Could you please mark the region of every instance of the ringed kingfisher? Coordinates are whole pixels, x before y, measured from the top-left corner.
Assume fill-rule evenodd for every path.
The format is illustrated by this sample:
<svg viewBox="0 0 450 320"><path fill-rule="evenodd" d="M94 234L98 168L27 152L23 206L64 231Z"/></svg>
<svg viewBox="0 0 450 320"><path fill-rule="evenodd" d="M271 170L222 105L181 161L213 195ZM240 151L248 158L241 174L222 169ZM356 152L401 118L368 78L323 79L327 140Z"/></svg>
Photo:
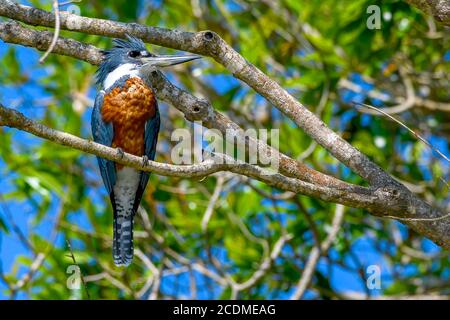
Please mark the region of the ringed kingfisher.
<svg viewBox="0 0 450 320"><path fill-rule="evenodd" d="M142 156L144 164L149 159L154 160L160 124L160 118L156 96L149 82L150 73L160 68L178 64L200 58L196 55L174 55L156 56L148 52L142 40L126 35L126 40L114 39L114 48L103 52L103 59L97 71L96 76L97 85L101 88L96 97L91 120L92 134L95 142L111 147L116 148L121 155L125 152L138 156ZM123 166L97 156L99 167L102 179L109 195L113 211L113 259L116 266L127 266L131 263L133 256L133 220L149 178L149 173Z"/></svg>

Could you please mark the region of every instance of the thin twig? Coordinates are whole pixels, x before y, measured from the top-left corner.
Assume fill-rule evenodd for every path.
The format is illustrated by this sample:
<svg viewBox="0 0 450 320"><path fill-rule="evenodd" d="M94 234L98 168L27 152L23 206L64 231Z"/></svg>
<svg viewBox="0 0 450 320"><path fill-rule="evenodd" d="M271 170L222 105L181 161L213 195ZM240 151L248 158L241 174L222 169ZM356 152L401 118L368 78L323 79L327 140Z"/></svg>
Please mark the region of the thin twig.
<svg viewBox="0 0 450 320"><path fill-rule="evenodd" d="M30 268L26 274L24 274L22 278L18 280L16 284L12 287L11 292L11 296L15 295L15 294L19 290L26 286L30 282L31 282L34 276L38 270L43 264L48 255L50 254L53 249L53 245L52 245L55 241L57 237L58 233L58 229L60 225L61 220L64 215L64 202L62 202L61 207L55 219L55 222L52 228L49 239L48 243L44 252L35 253L35 256Z"/></svg>
<svg viewBox="0 0 450 320"><path fill-rule="evenodd" d="M152 289L150 294L148 298L148 300L156 300L158 297L159 292L160 288L162 275L164 266L164 262L165 258L164 257L161 259L161 263L158 269L157 273L154 274L154 279Z"/></svg>
<svg viewBox="0 0 450 320"><path fill-rule="evenodd" d="M27 237L18 226L15 222L13 216L8 207L5 203L5 201L2 193L0 193L0 206L1 206L11 225L13 230L16 234L20 240L31 252L35 252L35 249L28 239Z"/></svg>
<svg viewBox="0 0 450 320"><path fill-rule="evenodd" d="M59 2L59 6L62 6L73 3L79 3L83 0L69 0L71 1L67 1L60 3Z"/></svg>
<svg viewBox="0 0 450 320"><path fill-rule="evenodd" d="M407 73L404 67L399 66L399 73L402 79L405 89L406 94L406 98L403 98L403 101L399 102L397 105L390 107L383 108L384 113L389 114L396 114L404 112L410 109L416 105L417 101L415 92L412 80ZM370 109L361 108L361 112L373 115L378 115L378 110L374 111Z"/></svg>
<svg viewBox="0 0 450 320"><path fill-rule="evenodd" d="M450 159L446 156L438 149L425 139L413 130L411 129L399 120L397 119L393 116L376 107L366 104L357 102L353 102L354 105L357 105L365 107L376 111L386 116L406 129L418 139L421 141L431 149L437 153L444 159L448 162L450 163Z"/></svg>
<svg viewBox="0 0 450 320"><path fill-rule="evenodd" d="M204 215L201 222L201 227L203 232L206 232L209 221L214 211L217 202L221 192L224 181L224 177L219 175L217 178L216 184L212 197L211 197Z"/></svg>
<svg viewBox="0 0 450 320"><path fill-rule="evenodd" d="M47 57L53 50L57 42L59 36L60 30L60 24L59 5L58 0L53 0L53 6L55 18L55 31L51 42L50 45L47 50L39 60L39 63L44 63L44 62Z"/></svg>
<svg viewBox="0 0 450 320"><path fill-rule="evenodd" d="M273 263L277 258L279 256L284 245L294 237L292 234L285 234L280 237L274 245L272 251L268 257L266 257L260 265L259 269L255 271L251 277L243 283L236 284L232 287L237 291L241 291L245 289L249 288L256 284L267 272Z"/></svg>
<svg viewBox="0 0 450 320"><path fill-rule="evenodd" d="M73 262L78 268L80 272L80 277L86 293L88 300L90 300L90 295L88 290L87 285L83 276L81 272L81 269L76 261L76 259L72 250L72 248L69 240L67 238L66 241L68 248L70 252L70 257L72 258Z"/></svg>
<svg viewBox="0 0 450 320"><path fill-rule="evenodd" d="M439 217L433 218L415 218L399 217L395 217L387 215L388 216L383 216L383 218L388 218L397 220L402 221L437 221L445 219L450 217L450 213L448 213L444 215Z"/></svg>
<svg viewBox="0 0 450 320"><path fill-rule="evenodd" d="M304 294L309 286L311 282L313 276L316 269L317 264L321 255L325 254L329 249L333 243L342 224L344 213L344 207L341 205L337 205L331 228L326 239L321 243L320 247L317 245L314 246L310 253L301 277L291 298L291 300L296 300L301 299Z"/></svg>

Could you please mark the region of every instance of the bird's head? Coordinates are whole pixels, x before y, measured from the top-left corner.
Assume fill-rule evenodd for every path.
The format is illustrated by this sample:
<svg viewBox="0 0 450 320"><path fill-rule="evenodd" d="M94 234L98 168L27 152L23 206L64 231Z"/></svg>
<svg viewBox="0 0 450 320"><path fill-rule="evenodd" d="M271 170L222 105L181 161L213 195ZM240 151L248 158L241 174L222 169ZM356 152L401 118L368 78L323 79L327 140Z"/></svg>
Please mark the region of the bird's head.
<svg viewBox="0 0 450 320"><path fill-rule="evenodd" d="M112 72L119 67L123 65L129 65L132 70L137 70L141 74L145 76L161 68L178 64L201 58L201 56L195 55L160 55L158 56L150 53L141 39L126 35L127 40L119 39L113 39L114 47L111 49L103 52L104 57L97 71L97 84L101 85L110 72Z"/></svg>

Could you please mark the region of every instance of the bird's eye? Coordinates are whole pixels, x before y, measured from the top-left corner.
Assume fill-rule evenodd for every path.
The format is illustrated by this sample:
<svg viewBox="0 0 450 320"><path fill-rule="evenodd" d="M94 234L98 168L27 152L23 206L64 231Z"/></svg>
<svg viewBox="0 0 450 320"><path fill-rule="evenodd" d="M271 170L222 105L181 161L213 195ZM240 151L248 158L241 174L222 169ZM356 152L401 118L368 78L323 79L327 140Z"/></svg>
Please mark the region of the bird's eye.
<svg viewBox="0 0 450 320"><path fill-rule="evenodd" d="M131 51L128 53L129 57L135 58L139 56L140 56L141 52L140 54L140 51L134 50L132 51Z"/></svg>

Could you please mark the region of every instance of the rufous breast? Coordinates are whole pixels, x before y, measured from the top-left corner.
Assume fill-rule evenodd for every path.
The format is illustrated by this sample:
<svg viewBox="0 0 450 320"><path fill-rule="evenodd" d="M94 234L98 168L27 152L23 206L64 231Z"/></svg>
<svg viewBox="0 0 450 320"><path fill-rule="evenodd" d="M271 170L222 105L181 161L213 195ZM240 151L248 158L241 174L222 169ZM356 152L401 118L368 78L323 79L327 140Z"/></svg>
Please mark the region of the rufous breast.
<svg viewBox="0 0 450 320"><path fill-rule="evenodd" d="M141 79L137 77L133 77L126 80L123 86L115 88L105 95L103 105L101 111L102 117L105 122L112 122L114 130L114 135L111 147L120 148L124 151L139 156L143 156L145 148L144 135L146 121L156 116L157 108L157 103L155 95L152 89Z"/></svg>

